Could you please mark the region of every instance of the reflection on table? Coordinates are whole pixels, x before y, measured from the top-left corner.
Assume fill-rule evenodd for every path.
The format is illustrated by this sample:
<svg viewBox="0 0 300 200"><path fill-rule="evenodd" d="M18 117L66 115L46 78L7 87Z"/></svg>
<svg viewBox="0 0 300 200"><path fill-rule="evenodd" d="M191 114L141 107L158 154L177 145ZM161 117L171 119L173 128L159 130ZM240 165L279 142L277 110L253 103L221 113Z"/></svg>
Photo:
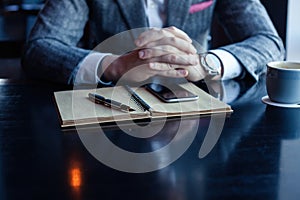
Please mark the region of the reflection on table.
<svg viewBox="0 0 300 200"><path fill-rule="evenodd" d="M199 159L199 151L203 143L212 118L208 117L187 119L175 119L169 120L158 129L158 133L151 137L142 139L128 135L126 131L136 131L127 125L120 127L110 124L101 127L106 137L114 144L122 149L133 152L144 153L155 151L161 149L173 140L181 124L183 125L179 140L185 140L189 133L196 132L192 142L179 158L166 167L158 170L146 173L127 173L116 170L100 162L85 148L76 129L61 129L53 98L53 92L73 88L35 81L2 81L0 87L0 199L39 199L47 197L53 199L185 199L296 199L300 194L297 186L300 179L300 162L296 155L300 150L299 140L300 130L300 110L267 106L261 102L261 97L266 95L264 78L260 82L251 84L241 81L236 81L228 84L238 88L237 93L223 86L214 91L217 97L230 94L226 101L231 105L234 111L230 116L226 118L223 130L211 151L203 158ZM164 154L157 154L157 164L170 157L172 152ZM85 127L88 134L98 134L97 127ZM107 149L107 157L112 156L110 149ZM205 85L199 83L200 87L209 90Z"/></svg>

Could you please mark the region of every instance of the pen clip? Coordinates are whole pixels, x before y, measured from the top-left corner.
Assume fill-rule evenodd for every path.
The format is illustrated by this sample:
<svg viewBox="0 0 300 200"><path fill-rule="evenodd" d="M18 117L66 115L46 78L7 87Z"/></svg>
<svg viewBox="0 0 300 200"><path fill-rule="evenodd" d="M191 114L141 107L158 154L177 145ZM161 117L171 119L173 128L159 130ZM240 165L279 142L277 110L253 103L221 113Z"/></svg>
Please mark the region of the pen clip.
<svg viewBox="0 0 300 200"><path fill-rule="evenodd" d="M126 85L124 85L125 88L129 93L133 99L134 100L142 107L144 111L150 111L151 107L135 92L130 86Z"/></svg>
<svg viewBox="0 0 300 200"><path fill-rule="evenodd" d="M129 106L124 104L111 99L108 99L100 95L96 94L89 93L88 96L90 100L97 104L100 104L105 106L111 108L125 112L131 112L136 110L134 109Z"/></svg>

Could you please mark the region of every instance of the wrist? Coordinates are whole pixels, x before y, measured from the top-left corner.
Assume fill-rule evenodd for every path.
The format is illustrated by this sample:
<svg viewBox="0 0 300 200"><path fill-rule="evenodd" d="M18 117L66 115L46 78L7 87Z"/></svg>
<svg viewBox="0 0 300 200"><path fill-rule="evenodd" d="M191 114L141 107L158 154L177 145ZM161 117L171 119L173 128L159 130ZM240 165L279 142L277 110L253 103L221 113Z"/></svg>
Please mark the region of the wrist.
<svg viewBox="0 0 300 200"><path fill-rule="evenodd" d="M205 73L205 78L208 78L212 80L219 80L222 78L223 72L223 64L221 60L215 53L211 52L207 52L198 54L199 56L199 62L202 68Z"/></svg>
<svg viewBox="0 0 300 200"><path fill-rule="evenodd" d="M118 76L118 71L115 69L116 67L115 61L116 63L117 61L118 56L112 55L108 55L106 56L105 56L99 65L97 73L100 80L104 82L109 82L116 81Z"/></svg>

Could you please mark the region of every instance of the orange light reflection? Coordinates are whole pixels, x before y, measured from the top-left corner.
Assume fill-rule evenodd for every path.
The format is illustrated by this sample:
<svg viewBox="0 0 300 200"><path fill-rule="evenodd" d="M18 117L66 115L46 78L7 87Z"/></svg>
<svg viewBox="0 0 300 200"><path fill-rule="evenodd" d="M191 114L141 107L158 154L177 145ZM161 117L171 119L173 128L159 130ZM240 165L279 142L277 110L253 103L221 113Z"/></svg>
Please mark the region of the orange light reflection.
<svg viewBox="0 0 300 200"><path fill-rule="evenodd" d="M80 169L78 168L72 168L70 171L70 176L71 174L70 181L70 185L75 188L79 188L82 184L82 174Z"/></svg>

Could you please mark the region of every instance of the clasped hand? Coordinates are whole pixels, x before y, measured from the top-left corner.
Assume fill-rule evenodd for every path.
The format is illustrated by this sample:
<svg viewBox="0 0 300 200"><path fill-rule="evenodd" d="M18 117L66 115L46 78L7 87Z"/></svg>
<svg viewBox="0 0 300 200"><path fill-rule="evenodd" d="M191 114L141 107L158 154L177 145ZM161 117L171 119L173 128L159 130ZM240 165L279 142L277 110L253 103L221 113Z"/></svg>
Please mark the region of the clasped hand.
<svg viewBox="0 0 300 200"><path fill-rule="evenodd" d="M126 54L120 56L114 55L106 56L103 60L102 65L103 75L107 80L116 81L121 78L126 80L138 82L146 80L153 76L158 75L166 77L179 78L183 77L191 81L197 81L205 78L206 74L199 62L199 57L195 48L192 43L192 41L186 33L174 27L170 27L161 29L153 28L141 33L135 41L136 49Z"/></svg>

